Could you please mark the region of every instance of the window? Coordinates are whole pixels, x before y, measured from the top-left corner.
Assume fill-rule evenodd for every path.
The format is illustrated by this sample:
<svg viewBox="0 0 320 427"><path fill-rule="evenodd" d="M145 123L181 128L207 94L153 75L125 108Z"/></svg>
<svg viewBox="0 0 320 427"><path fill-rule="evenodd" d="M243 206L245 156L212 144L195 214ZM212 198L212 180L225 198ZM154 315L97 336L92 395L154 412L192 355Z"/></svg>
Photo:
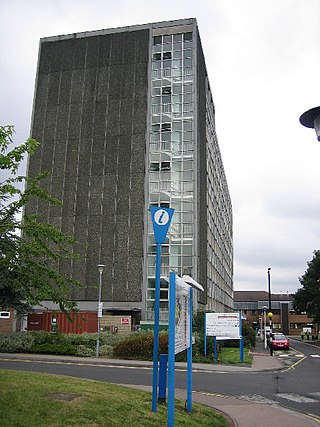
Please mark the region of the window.
<svg viewBox="0 0 320 427"><path fill-rule="evenodd" d="M193 87L192 83L187 83L189 84L184 84L184 92L185 94L189 93L188 94L192 93L192 89Z"/></svg>
<svg viewBox="0 0 320 427"><path fill-rule="evenodd" d="M165 86L167 87L163 87L162 90L162 94L165 95L171 94L172 91L170 86Z"/></svg>
<svg viewBox="0 0 320 427"><path fill-rule="evenodd" d="M177 34L173 35L173 42L176 43L174 42L178 42L182 41L182 34Z"/></svg>
<svg viewBox="0 0 320 427"><path fill-rule="evenodd" d="M156 45L158 45L162 43L162 36L154 36L153 40L153 44Z"/></svg>
<svg viewBox="0 0 320 427"><path fill-rule="evenodd" d="M186 59L184 59L183 62L183 66L186 67L192 67L192 59L190 58Z"/></svg>
<svg viewBox="0 0 320 427"><path fill-rule="evenodd" d="M173 125L173 129L175 132L175 130L179 131L177 130L182 130L182 122L180 121L174 121L172 125Z"/></svg>
<svg viewBox="0 0 320 427"><path fill-rule="evenodd" d="M183 36L184 41L192 41L192 32L187 32L189 33L184 33Z"/></svg>
<svg viewBox="0 0 320 427"><path fill-rule="evenodd" d="M157 162L152 162L150 165L150 170L153 171L159 171L159 163Z"/></svg>
<svg viewBox="0 0 320 427"><path fill-rule="evenodd" d="M161 142L170 142L171 140L171 133L169 132L165 132L161 134Z"/></svg>
<svg viewBox="0 0 320 427"><path fill-rule="evenodd" d="M165 60L172 59L172 55L171 52L163 52L163 60Z"/></svg>
<svg viewBox="0 0 320 427"><path fill-rule="evenodd" d="M173 94L181 94L182 92L182 85L180 84L176 84L174 85L173 86Z"/></svg>
<svg viewBox="0 0 320 427"><path fill-rule="evenodd" d="M153 60L157 61L161 60L161 53L154 53L153 56Z"/></svg>
<svg viewBox="0 0 320 427"><path fill-rule="evenodd" d="M171 123L163 123L161 126L161 132L171 131Z"/></svg>
<svg viewBox="0 0 320 427"><path fill-rule="evenodd" d="M161 88L159 87L155 87L153 88L152 89L152 95L160 95L161 93Z"/></svg>
<svg viewBox="0 0 320 427"><path fill-rule="evenodd" d="M184 58L192 58L192 53L193 53L191 48L189 49L184 50Z"/></svg>
<svg viewBox="0 0 320 427"><path fill-rule="evenodd" d="M188 120L184 121L183 120L183 125L184 131L192 131L192 121Z"/></svg>
<svg viewBox="0 0 320 427"><path fill-rule="evenodd" d="M161 171L165 171L170 170L171 166L169 161L164 161L162 162L161 163Z"/></svg>

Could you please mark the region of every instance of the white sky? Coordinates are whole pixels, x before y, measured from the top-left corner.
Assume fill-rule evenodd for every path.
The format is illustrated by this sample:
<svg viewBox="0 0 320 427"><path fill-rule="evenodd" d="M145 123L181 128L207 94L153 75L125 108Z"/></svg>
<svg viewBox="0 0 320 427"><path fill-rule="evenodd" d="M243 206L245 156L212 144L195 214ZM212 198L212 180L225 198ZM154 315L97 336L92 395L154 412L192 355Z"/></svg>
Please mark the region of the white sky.
<svg viewBox="0 0 320 427"><path fill-rule="evenodd" d="M320 145L313 130L302 127L299 122L300 115L310 108L320 105L319 88L320 62L320 0L314 0L169 0L0 0L1 19L0 34L0 124L15 124L17 144L23 142L29 135L39 41L40 37L192 17L197 18L216 111L216 129L233 204L234 226L234 290L267 290L267 268L271 267L271 290L275 293L295 292L299 286L298 277L304 273L315 249L320 249Z"/></svg>

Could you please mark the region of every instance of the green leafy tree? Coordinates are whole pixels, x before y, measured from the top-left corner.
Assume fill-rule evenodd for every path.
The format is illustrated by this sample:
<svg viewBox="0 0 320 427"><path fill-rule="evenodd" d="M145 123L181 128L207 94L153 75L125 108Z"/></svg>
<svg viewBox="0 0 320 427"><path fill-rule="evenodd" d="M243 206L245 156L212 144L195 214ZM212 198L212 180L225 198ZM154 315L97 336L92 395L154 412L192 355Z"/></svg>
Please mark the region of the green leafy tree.
<svg viewBox="0 0 320 427"><path fill-rule="evenodd" d="M294 309L299 312L305 312L313 319L315 323L320 324L320 250L316 250L312 260L308 262L308 267L303 276L299 280L302 286L296 293L294 296L294 302L293 300Z"/></svg>
<svg viewBox="0 0 320 427"><path fill-rule="evenodd" d="M18 174L19 167L25 155L32 155L40 144L35 140L30 138L24 143L19 146L12 148L13 142L14 126L0 126L0 168L1 178L4 174L8 178L0 179L0 307L8 309L12 308L21 314L30 311L32 306L38 304L44 300L50 300L58 304L62 310L75 310L75 303L69 300L71 289L80 284L73 279L62 277L53 266L61 259L72 257L73 238L67 236L48 223L41 221L37 215L22 215L22 210L26 204L38 199L44 200L50 204L59 205L59 201L51 196L41 183L48 174L40 174L34 177L26 177Z"/></svg>

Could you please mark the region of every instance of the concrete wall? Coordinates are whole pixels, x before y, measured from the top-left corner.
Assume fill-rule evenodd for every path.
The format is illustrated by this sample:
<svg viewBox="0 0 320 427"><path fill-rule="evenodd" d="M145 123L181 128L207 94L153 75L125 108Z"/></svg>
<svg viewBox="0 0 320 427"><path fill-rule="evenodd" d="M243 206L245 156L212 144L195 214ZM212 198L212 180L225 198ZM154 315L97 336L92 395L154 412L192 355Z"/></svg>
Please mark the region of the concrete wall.
<svg viewBox="0 0 320 427"><path fill-rule="evenodd" d="M32 136L41 142L41 147L29 161L29 175L49 170L50 176L45 180L50 193L62 201L62 206L51 207L41 202L27 206L26 213L39 213L43 218L74 238L77 242L75 249L80 256L78 261L71 262L67 260L60 261L58 268L63 275L71 276L88 285L88 289L74 289L73 299L91 301L96 299L98 278L97 263L104 263L102 300L110 302L117 301L142 301L142 285L144 212L145 141L146 129L148 50L149 30L142 30L84 37L70 37L41 42L35 97L32 131Z"/></svg>

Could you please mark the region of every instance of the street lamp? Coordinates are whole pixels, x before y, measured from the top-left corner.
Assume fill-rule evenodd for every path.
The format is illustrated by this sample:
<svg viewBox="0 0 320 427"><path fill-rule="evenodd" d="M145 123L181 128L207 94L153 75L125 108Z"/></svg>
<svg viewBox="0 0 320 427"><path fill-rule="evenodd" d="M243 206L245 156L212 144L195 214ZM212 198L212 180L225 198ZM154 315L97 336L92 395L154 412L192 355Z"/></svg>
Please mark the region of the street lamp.
<svg viewBox="0 0 320 427"><path fill-rule="evenodd" d="M307 111L300 116L300 123L304 126L308 128L313 128L315 129L318 141L320 141L320 106L311 109Z"/></svg>
<svg viewBox="0 0 320 427"><path fill-rule="evenodd" d="M97 332L96 351L96 357L99 357L100 343L100 320L102 316L102 304L101 300L102 292L102 275L105 265L101 264L98 264L99 278L99 287L98 306L98 315L97 320L98 318L97 327Z"/></svg>
<svg viewBox="0 0 320 427"><path fill-rule="evenodd" d="M267 348L267 344L266 329L266 314L267 306L263 306L263 310L264 322L264 346L265 350Z"/></svg>
<svg viewBox="0 0 320 427"><path fill-rule="evenodd" d="M268 268L267 272L268 278L268 288L269 304L269 312L271 312L271 292L270 277L270 272L271 268Z"/></svg>

